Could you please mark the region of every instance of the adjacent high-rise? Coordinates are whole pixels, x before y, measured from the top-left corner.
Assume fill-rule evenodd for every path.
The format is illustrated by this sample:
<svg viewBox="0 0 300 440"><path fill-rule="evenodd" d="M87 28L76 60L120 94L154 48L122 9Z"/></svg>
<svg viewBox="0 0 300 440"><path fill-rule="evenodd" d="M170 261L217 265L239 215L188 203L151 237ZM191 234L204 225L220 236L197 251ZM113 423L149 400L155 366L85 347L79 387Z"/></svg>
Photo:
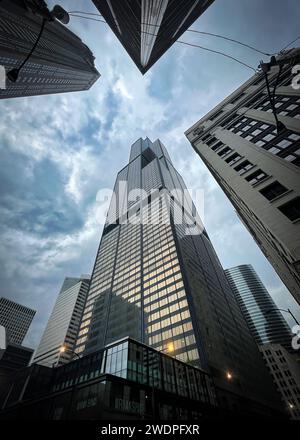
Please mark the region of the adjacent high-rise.
<svg viewBox="0 0 300 440"><path fill-rule="evenodd" d="M86 90L90 88L99 77L99 73L95 67L93 54L80 38L56 20L46 22L43 32L36 48L20 72L16 83L6 79L6 88L1 79L0 98L8 98ZM21 1L17 0L1 0L0 5L0 66L4 67L7 73L13 69L18 68L31 51L41 30L46 5L43 0L32 1L28 0Z"/></svg>
<svg viewBox="0 0 300 440"><path fill-rule="evenodd" d="M300 420L300 358L296 351L294 354L287 351L284 347L279 344L264 344L259 347L269 371L272 376L277 389L281 395L281 398L285 408L289 413L291 419Z"/></svg>
<svg viewBox="0 0 300 440"><path fill-rule="evenodd" d="M212 4L214 0L112 0L93 0L93 2L111 28L141 72L144 74L174 43L208 7Z"/></svg>
<svg viewBox="0 0 300 440"><path fill-rule="evenodd" d="M267 74L269 78L271 101L274 94L274 104L280 125L278 130L268 93L265 78L262 72L257 73L217 106L187 130L186 136L231 202L239 216L255 240L296 300L300 303L300 147L300 90L296 76L297 70L293 67L300 54L300 49L290 49L277 58L281 66L274 65Z"/></svg>
<svg viewBox="0 0 300 440"><path fill-rule="evenodd" d="M287 323L276 306L272 298L251 265L239 265L225 270L226 277L238 302L253 337L259 345L271 343L283 345L287 350L291 350L292 333Z"/></svg>
<svg viewBox="0 0 300 440"><path fill-rule="evenodd" d="M250 334L214 249L198 215L181 176L174 167L166 149L159 139L153 143L147 138L138 140L132 145L129 162L118 174L94 267L91 282L77 342L76 353L86 355L122 338L128 336L145 343L176 358L200 367L213 374L216 383L242 394L256 398L272 394L272 386L255 343Z"/></svg>
<svg viewBox="0 0 300 440"><path fill-rule="evenodd" d="M42 337L41 341L34 356L34 363L42 364L46 366L61 365L68 362L74 358L74 348L86 300L90 279L85 276L78 278L67 277L64 281Z"/></svg>
<svg viewBox="0 0 300 440"><path fill-rule="evenodd" d="M33 319L35 315L36 311L29 308L20 304L5 298L1 296L0 301L0 325L6 329L6 333L7 343L10 344L12 343L21 345L27 333Z"/></svg>

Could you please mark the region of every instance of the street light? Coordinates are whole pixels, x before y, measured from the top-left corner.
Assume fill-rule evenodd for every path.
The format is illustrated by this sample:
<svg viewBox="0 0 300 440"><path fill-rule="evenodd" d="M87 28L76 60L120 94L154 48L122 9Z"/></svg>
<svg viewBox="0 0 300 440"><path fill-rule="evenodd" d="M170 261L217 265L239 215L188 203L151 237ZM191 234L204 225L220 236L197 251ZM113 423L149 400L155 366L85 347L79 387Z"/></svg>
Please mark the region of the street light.
<svg viewBox="0 0 300 440"><path fill-rule="evenodd" d="M73 357L71 359L72 361L75 354L79 360L80 359L82 358L78 355L78 353L68 348L67 346L63 345L62 345L59 350L59 356L57 362L52 365L52 367L58 366L60 360L61 354L66 353L68 352L73 354Z"/></svg>
<svg viewBox="0 0 300 440"><path fill-rule="evenodd" d="M227 380L231 381L233 377L232 373L229 371L228 372L227 370L226 375Z"/></svg>
<svg viewBox="0 0 300 440"><path fill-rule="evenodd" d="M60 351L60 354L68 352L74 354L72 355L76 355L78 359L81 359L77 352L70 349L64 345L63 344L60 348L59 353Z"/></svg>
<svg viewBox="0 0 300 440"><path fill-rule="evenodd" d="M174 344L173 342L169 342L167 345L166 349L167 353L171 353L174 352L175 349Z"/></svg>
<svg viewBox="0 0 300 440"><path fill-rule="evenodd" d="M290 309L286 309L276 308L274 309L270 309L266 311L266 314L269 314L273 312L278 310L279 311L287 313L289 313L292 317L298 326L299 325L300 325L298 321Z"/></svg>

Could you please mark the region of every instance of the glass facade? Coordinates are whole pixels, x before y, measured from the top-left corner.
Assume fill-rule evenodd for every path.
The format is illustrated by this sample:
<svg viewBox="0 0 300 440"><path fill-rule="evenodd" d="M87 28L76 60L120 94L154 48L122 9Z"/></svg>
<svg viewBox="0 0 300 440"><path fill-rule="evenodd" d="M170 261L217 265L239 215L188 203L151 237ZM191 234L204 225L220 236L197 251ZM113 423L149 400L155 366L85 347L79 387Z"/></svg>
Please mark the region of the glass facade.
<svg viewBox="0 0 300 440"><path fill-rule="evenodd" d="M254 382L258 374L262 381L268 383L263 363L224 274L222 267L199 217L182 178L174 167L166 149L159 140L152 143L148 138L137 140L131 147L129 163L118 174L111 202L96 259L76 347L77 354L86 355L122 338L129 336L177 359L213 372L219 383L226 382L226 386L256 397L259 393ZM235 371L238 379L231 384L226 381L226 371ZM145 380L142 371L131 372L141 380ZM132 188L138 196L136 200L128 194ZM161 380L153 373L153 381ZM127 184L128 193L121 188Z"/></svg>
<svg viewBox="0 0 300 440"><path fill-rule="evenodd" d="M251 265L243 265L224 270L225 273L240 306L251 333L258 344L277 343L282 345L289 350L292 350L291 345L292 335L289 327L276 306L273 300Z"/></svg>
<svg viewBox="0 0 300 440"><path fill-rule="evenodd" d="M78 332L82 317L82 315L85 305L90 280L87 278L74 278L66 277L48 321L39 345L34 356L34 362L43 365L51 367L54 365L58 365L69 362L74 356L73 352L78 336ZM63 346L66 352L61 353L60 351Z"/></svg>
<svg viewBox="0 0 300 440"><path fill-rule="evenodd" d="M213 0L142 0L133 2L129 0L93 0L94 4L142 73L144 74L172 45L180 36L185 30L189 28L196 19L209 7Z"/></svg>
<svg viewBox="0 0 300 440"><path fill-rule="evenodd" d="M162 390L181 396L207 403L215 404L216 400L212 381L209 375L198 369L157 351L141 343L126 338L107 347L102 351L89 355L56 370L52 390L54 392L62 390L74 385L80 384L105 374L109 374L129 380L155 389Z"/></svg>
<svg viewBox="0 0 300 440"><path fill-rule="evenodd" d="M0 297L0 325L6 328L7 343L22 344L23 341L27 333L33 319L35 315L36 311L17 303L3 297Z"/></svg>

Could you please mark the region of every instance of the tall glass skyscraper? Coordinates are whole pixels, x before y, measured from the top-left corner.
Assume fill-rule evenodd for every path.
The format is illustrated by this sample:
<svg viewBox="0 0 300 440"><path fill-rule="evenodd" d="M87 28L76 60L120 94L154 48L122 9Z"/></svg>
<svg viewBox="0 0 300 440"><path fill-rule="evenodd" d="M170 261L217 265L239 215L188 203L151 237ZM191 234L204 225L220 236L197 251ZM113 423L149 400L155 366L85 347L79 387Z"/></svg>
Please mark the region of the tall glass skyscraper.
<svg viewBox="0 0 300 440"><path fill-rule="evenodd" d="M290 351L291 345L292 336L290 328L275 304L272 298L251 265L242 265L226 269L225 273L243 313L253 337L259 345L271 343L281 344Z"/></svg>
<svg viewBox="0 0 300 440"><path fill-rule="evenodd" d="M161 351L166 351L179 360L189 362L206 370L214 375L216 383L253 398L272 393L272 386L255 343L251 336L236 300L230 288L221 265L193 204L182 178L175 169L164 145L158 139L153 143L148 138L138 140L132 145L129 162L118 174L94 267L91 282L75 351L79 354L88 354L116 340L128 336L145 343Z"/></svg>
<svg viewBox="0 0 300 440"><path fill-rule="evenodd" d="M79 278L67 277L64 281L48 321L39 345L34 356L34 363L50 367L54 366L62 365L73 360L74 354L74 349L83 312L88 290L90 280L88 276L83 275ZM65 352L60 352L63 346Z"/></svg>
<svg viewBox="0 0 300 440"><path fill-rule="evenodd" d="M215 0L114 0L93 0L94 4L124 47L139 69L144 74L204 12Z"/></svg>

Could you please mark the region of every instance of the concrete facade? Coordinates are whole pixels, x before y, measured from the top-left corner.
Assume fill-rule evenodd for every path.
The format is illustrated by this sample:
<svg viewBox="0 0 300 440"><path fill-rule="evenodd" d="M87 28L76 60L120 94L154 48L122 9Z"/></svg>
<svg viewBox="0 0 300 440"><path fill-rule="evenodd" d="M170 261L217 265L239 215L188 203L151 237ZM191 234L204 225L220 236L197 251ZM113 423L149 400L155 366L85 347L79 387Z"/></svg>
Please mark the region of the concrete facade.
<svg viewBox="0 0 300 440"><path fill-rule="evenodd" d="M279 120L285 125L285 129L278 134L267 93L265 80L262 73L257 73L195 124L186 131L186 136L229 199L236 210L238 215L295 299L300 303L300 130L300 88L293 87L294 71L287 61L278 77L278 67L272 67L268 75L272 93L275 83L277 82L275 105ZM293 49L282 55L282 59L293 56L299 56L300 49Z"/></svg>

